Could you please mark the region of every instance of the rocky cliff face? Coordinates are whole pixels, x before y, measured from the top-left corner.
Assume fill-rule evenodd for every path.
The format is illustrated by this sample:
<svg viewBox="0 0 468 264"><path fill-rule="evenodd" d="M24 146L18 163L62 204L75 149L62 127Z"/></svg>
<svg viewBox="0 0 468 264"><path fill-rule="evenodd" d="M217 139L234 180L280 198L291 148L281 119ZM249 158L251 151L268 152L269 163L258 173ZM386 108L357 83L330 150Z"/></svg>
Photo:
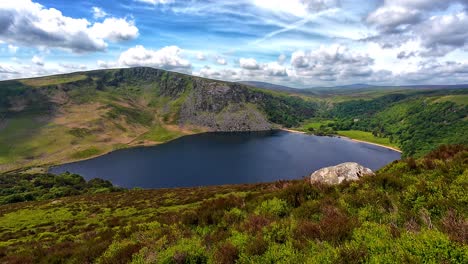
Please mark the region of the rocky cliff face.
<svg viewBox="0 0 468 264"><path fill-rule="evenodd" d="M255 105L261 98L250 93L246 88L236 84L209 82L200 79L194 81L193 89L190 90L180 110L180 118L179 122L183 124L188 124L206 127L213 131L251 131L268 130L274 128L273 124L269 121L264 113Z"/></svg>
<svg viewBox="0 0 468 264"><path fill-rule="evenodd" d="M311 174L310 178L310 182L314 183L318 182L332 185L339 184L344 181L355 181L360 179L361 177L374 175L374 172L372 170L354 162L347 162L335 166L327 167L318 170Z"/></svg>
<svg viewBox="0 0 468 264"><path fill-rule="evenodd" d="M274 95L250 88L242 84L217 81L187 75L148 68L134 68L130 69L120 69L110 74L108 73L101 77L105 87L119 87L132 85L136 82L140 87L143 82L147 88L161 98L167 98L160 107L164 115L169 114L173 115L165 119L180 125L191 125L204 127L211 131L250 131L269 130L275 127L274 123L278 123L289 118L294 120L312 116L315 112L315 105L298 98L291 99L290 97Z"/></svg>

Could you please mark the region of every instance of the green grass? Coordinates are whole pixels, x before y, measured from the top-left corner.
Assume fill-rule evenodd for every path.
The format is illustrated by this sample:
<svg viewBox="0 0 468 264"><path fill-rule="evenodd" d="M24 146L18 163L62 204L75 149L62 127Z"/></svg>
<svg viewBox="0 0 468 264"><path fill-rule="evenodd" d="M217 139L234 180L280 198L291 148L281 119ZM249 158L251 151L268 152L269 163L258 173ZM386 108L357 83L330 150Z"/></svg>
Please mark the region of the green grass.
<svg viewBox="0 0 468 264"><path fill-rule="evenodd" d="M14 161L18 156L31 154L30 153L31 150L25 145L25 138L31 137L35 136L34 131L41 128L43 124L35 120L35 116L24 116L8 120L6 127L0 130L0 164L8 163Z"/></svg>
<svg viewBox="0 0 468 264"><path fill-rule="evenodd" d="M148 132L143 135L142 138L145 139L157 142L166 142L177 138L183 136L183 134L179 132L171 131L167 129L160 125L158 125L154 127Z"/></svg>
<svg viewBox="0 0 468 264"><path fill-rule="evenodd" d="M351 130L347 131L338 131L338 134L352 139L360 140L372 143L380 144L385 146L394 147L392 148L397 148L399 147L395 144L390 142L389 138L383 138L374 136L371 132L360 131L356 130Z"/></svg>
<svg viewBox="0 0 468 264"><path fill-rule="evenodd" d="M299 130L307 132L311 128L315 130L319 129L322 126L326 126L331 123L334 121L325 119L320 119L316 118L318 119L311 119L306 121L298 128Z"/></svg>
<svg viewBox="0 0 468 264"><path fill-rule="evenodd" d="M20 80L20 82L26 85L37 87L52 85L62 84L67 83L83 80L87 78L87 76L82 74L72 74L68 75L60 75L44 77L41 78L27 79Z"/></svg>
<svg viewBox="0 0 468 264"><path fill-rule="evenodd" d="M467 106L468 104L468 94L464 94L460 95L449 95L441 97L435 100L434 102L439 103L445 102L448 101L453 102L460 105L464 105Z"/></svg>
<svg viewBox="0 0 468 264"><path fill-rule="evenodd" d="M71 155L72 158L77 159L83 159L95 156L101 154L102 154L103 151L97 148L93 147L80 151L76 152Z"/></svg>

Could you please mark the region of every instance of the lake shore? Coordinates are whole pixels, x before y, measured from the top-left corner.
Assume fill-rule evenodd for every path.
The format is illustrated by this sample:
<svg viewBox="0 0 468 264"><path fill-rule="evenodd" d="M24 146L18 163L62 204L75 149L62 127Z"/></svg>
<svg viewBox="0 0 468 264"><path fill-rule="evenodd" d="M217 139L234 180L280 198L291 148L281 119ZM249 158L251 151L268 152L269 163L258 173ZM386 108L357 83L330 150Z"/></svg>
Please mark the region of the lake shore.
<svg viewBox="0 0 468 264"><path fill-rule="evenodd" d="M400 149L389 146L384 145L367 141L360 140L351 138L344 136L339 135L335 137L337 137L341 138L355 142L364 143L381 147L392 150L397 152L402 153L402 152ZM283 131L294 133L307 134L307 133L302 131L284 128L280 129Z"/></svg>

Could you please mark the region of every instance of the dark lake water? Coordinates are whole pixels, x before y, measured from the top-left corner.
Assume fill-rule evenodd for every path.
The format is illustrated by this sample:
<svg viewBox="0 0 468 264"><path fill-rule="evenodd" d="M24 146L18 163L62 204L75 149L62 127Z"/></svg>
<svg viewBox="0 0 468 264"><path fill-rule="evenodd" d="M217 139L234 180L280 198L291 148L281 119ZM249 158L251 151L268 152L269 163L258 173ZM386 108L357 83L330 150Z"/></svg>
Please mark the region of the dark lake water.
<svg viewBox="0 0 468 264"><path fill-rule="evenodd" d="M93 159L62 165L52 168L50 172L55 173L70 172L80 174L88 180L97 177L109 180L116 185L129 188L133 187L152 188L181 187L265 182L269 182L282 179L297 179L310 174L320 168L350 161L357 162L374 170L400 158L400 153L384 148L368 144L354 142L346 139L331 137L320 137L280 131L271 132L237 133L208 133L183 137L165 144L152 147L144 147L120 150Z"/></svg>

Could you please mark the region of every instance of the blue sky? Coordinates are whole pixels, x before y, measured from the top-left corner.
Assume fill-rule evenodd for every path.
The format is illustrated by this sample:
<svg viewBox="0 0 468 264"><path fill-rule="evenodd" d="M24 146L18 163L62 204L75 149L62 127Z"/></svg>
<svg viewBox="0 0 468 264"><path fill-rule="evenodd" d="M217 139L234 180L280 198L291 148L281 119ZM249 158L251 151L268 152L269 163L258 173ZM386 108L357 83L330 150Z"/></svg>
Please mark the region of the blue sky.
<svg viewBox="0 0 468 264"><path fill-rule="evenodd" d="M468 0L376 0L372 1L338 0L125 0L102 1L16 0L0 2L0 79L10 79L95 69L142 66L161 68L211 78L232 81L264 81L296 87L329 86L357 83L367 83L383 85L414 84L445 84L468 83Z"/></svg>

